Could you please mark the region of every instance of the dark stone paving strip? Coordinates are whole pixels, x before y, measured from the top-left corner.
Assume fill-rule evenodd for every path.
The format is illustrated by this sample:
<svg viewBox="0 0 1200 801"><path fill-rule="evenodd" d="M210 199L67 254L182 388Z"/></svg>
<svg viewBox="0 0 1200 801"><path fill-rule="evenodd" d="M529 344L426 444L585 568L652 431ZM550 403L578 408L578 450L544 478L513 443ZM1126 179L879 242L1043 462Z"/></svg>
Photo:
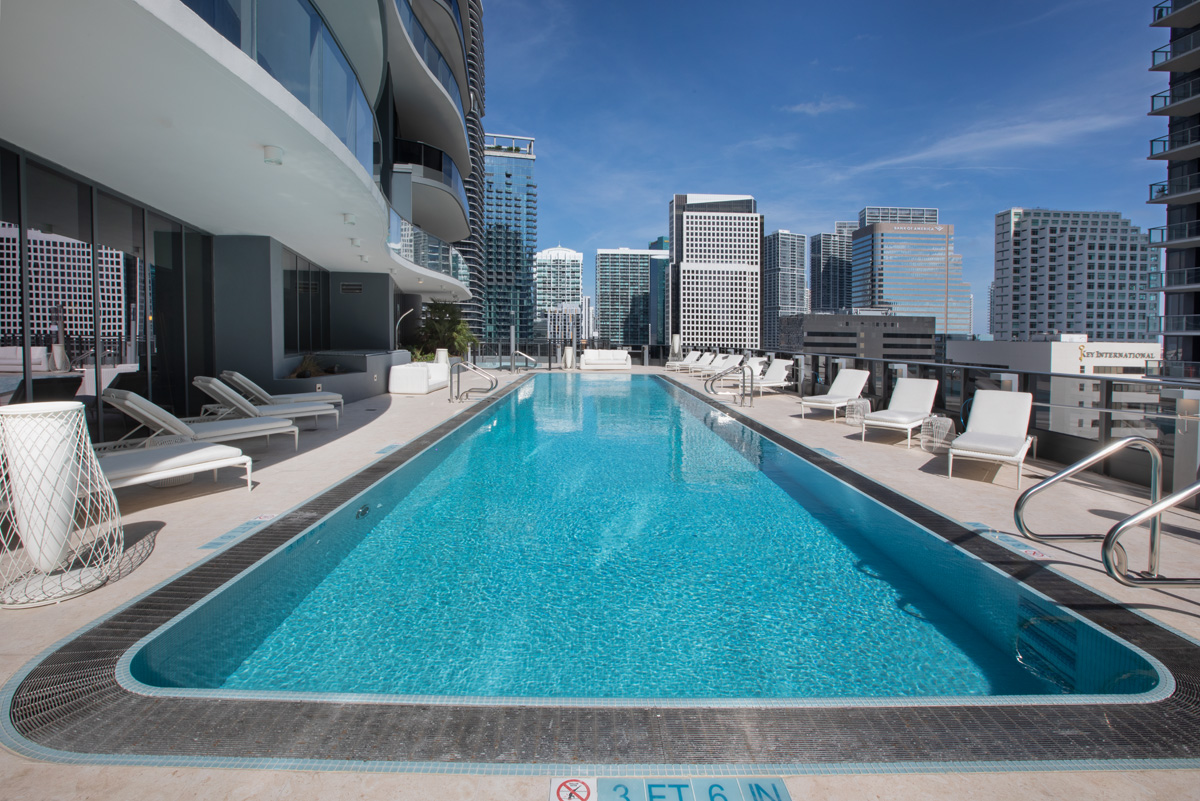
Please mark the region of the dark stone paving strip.
<svg viewBox="0 0 1200 801"><path fill-rule="evenodd" d="M40 746L84 754L219 758L311 759L416 762L651 764L794 764L1196 758L1200 750L1200 648L878 484L725 407L712 404L775 443L821 467L1124 638L1140 645L1172 669L1179 690L1162 702L1141 704L772 708L519 707L147 697L125 691L115 682L114 667L123 651L233 575L316 521L313 510L336 507L499 399L476 406L251 537L70 642L35 668L16 691L9 713L18 732ZM709 403L690 388L671 383Z"/></svg>

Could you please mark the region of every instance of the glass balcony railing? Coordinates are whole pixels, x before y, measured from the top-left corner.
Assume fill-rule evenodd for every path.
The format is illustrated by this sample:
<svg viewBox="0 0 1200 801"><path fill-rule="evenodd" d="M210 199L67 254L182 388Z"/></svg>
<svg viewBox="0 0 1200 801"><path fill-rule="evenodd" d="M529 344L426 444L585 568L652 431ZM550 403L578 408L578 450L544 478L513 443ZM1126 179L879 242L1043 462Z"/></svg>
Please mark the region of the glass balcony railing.
<svg viewBox="0 0 1200 801"><path fill-rule="evenodd" d="M1153 21L1158 21L1197 1L1195 0L1166 0L1153 7Z"/></svg>
<svg viewBox="0 0 1200 801"><path fill-rule="evenodd" d="M1189 99L1200 94L1200 77L1172 87L1166 91L1152 96L1152 112L1157 111Z"/></svg>
<svg viewBox="0 0 1200 801"><path fill-rule="evenodd" d="M1200 125L1181 131L1172 133L1166 136L1157 138L1150 141L1150 153L1152 157L1195 144L1200 143Z"/></svg>
<svg viewBox="0 0 1200 801"><path fill-rule="evenodd" d="M343 144L347 146L370 175L374 173L374 146L377 136L374 115L356 75L328 26L309 0L248 0L242 3L214 3L209 0L184 0L185 4L215 30L238 47L319 117ZM255 32L254 39L243 38L243 30ZM243 23L253 19L253 25Z"/></svg>
<svg viewBox="0 0 1200 801"><path fill-rule="evenodd" d="M1174 334L1186 332L1200 332L1200 315L1167 315L1165 316L1151 316L1149 325L1151 330L1164 334Z"/></svg>
<svg viewBox="0 0 1200 801"><path fill-rule="evenodd" d="M395 4L405 28L416 50L432 73L453 99L465 134L466 126L463 100L457 81L449 65L414 13L409 0L395 0Z"/></svg>
<svg viewBox="0 0 1200 801"><path fill-rule="evenodd" d="M1163 200L1179 195L1200 190L1200 173L1193 173L1188 175L1172 178L1166 181L1153 183L1149 187L1149 201Z"/></svg>
<svg viewBox="0 0 1200 801"><path fill-rule="evenodd" d="M1149 231L1151 245L1162 245L1178 241L1200 238L1200 220L1152 228Z"/></svg>
<svg viewBox="0 0 1200 801"><path fill-rule="evenodd" d="M466 54L465 34L463 25L461 9L458 0L437 0L444 6L448 8L455 23L458 33L459 40L462 47L464 65L467 61Z"/></svg>
<svg viewBox="0 0 1200 801"><path fill-rule="evenodd" d="M1200 46L1200 32L1196 32L1172 41L1164 46L1152 51L1152 66L1157 66L1176 57L1192 51Z"/></svg>
<svg viewBox="0 0 1200 801"><path fill-rule="evenodd" d="M469 272L466 262L456 248L400 216L394 209L390 209L390 220L388 246L397 255L426 269L443 274L460 282L465 286L469 281Z"/></svg>
<svg viewBox="0 0 1200 801"><path fill-rule="evenodd" d="M1151 291L1176 287L1200 285L1200 268L1190 268L1186 269L1170 270L1163 272L1149 273L1146 289Z"/></svg>
<svg viewBox="0 0 1200 801"><path fill-rule="evenodd" d="M454 193L465 211L469 208L465 187L461 174L452 158L442 151L424 143L397 139L395 143L395 162L405 164L420 165L423 169L423 177L438 180Z"/></svg>
<svg viewBox="0 0 1200 801"><path fill-rule="evenodd" d="M1152 377L1195 380L1200 379L1200 362L1186 361L1152 360L1146 362L1146 376Z"/></svg>

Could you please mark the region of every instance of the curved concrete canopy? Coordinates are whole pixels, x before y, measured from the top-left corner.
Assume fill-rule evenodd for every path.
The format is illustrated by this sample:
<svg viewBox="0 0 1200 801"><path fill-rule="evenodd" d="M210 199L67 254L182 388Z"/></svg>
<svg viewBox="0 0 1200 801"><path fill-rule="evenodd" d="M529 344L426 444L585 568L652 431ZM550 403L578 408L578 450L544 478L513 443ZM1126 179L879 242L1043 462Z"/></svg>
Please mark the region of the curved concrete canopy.
<svg viewBox="0 0 1200 801"><path fill-rule="evenodd" d="M110 189L215 235L269 235L329 270L390 272L401 291L436 296L438 286L464 300L470 293L455 280L398 258L387 247L389 208L370 175L330 130L272 77L177 0L42 0L3 3L0 35L0 138ZM284 150L280 167L263 161L267 145Z"/></svg>
<svg viewBox="0 0 1200 801"><path fill-rule="evenodd" d="M369 102L374 106L382 89L385 72L385 52L384 31L379 0L311 0L329 25L356 73Z"/></svg>

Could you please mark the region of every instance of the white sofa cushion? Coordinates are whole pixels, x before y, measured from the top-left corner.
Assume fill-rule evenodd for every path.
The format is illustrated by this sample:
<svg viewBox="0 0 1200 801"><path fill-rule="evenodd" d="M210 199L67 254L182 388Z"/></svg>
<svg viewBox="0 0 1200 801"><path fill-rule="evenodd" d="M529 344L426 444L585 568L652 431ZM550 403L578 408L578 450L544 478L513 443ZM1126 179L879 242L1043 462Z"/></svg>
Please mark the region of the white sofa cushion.
<svg viewBox="0 0 1200 801"><path fill-rule="evenodd" d="M421 362L394 366L389 370L388 390L389 394L426 394L447 387L449 383L449 364Z"/></svg>

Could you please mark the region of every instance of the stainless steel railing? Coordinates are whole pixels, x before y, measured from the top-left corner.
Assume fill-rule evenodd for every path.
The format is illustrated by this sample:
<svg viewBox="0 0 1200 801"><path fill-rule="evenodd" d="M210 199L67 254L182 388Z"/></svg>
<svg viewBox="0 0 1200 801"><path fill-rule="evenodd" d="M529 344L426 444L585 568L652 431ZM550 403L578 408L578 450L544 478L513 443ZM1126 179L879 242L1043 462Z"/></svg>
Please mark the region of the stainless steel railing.
<svg viewBox="0 0 1200 801"><path fill-rule="evenodd" d="M479 392L485 396L493 391L499 383L496 377L475 365L465 361L461 361L451 365L450 370L450 380L449 393L451 402L462 402L469 399L470 393ZM463 371L469 371L484 378L490 382L488 388L478 387L469 387L463 391L461 387L461 379ZM455 391L455 380L458 376L458 392Z"/></svg>
<svg viewBox="0 0 1200 801"><path fill-rule="evenodd" d="M755 369L751 365L743 364L738 364L715 373L705 380L704 387L706 393L713 395L728 395L734 397L740 405L753 406ZM716 389L716 382L730 376L735 372L739 373L738 392L727 392ZM747 383L747 373L750 377Z"/></svg>
<svg viewBox="0 0 1200 801"><path fill-rule="evenodd" d="M1152 504L1139 512L1117 523L1105 536L1101 554L1106 570L1115 580L1127 586L1200 586L1200 578L1172 577L1161 576L1157 570L1160 556L1158 530L1159 521L1163 513L1200 493L1200 481ZM1135 574L1128 570L1126 551L1118 540L1128 531L1142 525L1149 520L1151 525L1151 533L1148 570Z"/></svg>

